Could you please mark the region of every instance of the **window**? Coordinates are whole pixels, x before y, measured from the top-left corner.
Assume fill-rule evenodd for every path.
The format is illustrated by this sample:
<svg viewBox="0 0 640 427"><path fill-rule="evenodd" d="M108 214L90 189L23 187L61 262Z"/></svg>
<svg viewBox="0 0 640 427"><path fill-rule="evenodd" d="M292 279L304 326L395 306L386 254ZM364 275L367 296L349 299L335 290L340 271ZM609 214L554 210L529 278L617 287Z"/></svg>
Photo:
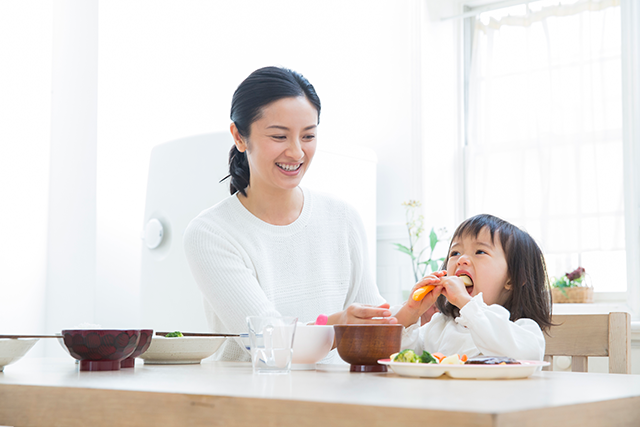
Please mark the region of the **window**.
<svg viewBox="0 0 640 427"><path fill-rule="evenodd" d="M487 211L526 229L540 244L545 254L550 275L557 277L580 266L585 268L596 292L626 292L627 286L623 160L623 132L621 52L621 17L619 1L548 1L544 0L487 12L470 19L471 32L467 35L470 64L467 74L465 168L465 217Z"/></svg>

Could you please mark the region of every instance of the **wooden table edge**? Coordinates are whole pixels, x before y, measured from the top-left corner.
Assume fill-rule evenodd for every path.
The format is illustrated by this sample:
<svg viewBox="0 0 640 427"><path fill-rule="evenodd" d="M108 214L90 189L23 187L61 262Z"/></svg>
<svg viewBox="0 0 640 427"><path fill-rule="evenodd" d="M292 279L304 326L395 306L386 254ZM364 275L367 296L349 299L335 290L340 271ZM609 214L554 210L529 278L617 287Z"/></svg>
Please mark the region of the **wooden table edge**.
<svg viewBox="0 0 640 427"><path fill-rule="evenodd" d="M446 425L484 427L573 426L640 426L640 396L621 399L551 407L498 414L448 411L292 400L142 391L97 389L89 388L0 384L0 425L20 427L36 426L44 427L64 425L68 427L101 426L152 426L177 427L266 425L323 427L363 425L369 426L410 425L428 420L430 425Z"/></svg>

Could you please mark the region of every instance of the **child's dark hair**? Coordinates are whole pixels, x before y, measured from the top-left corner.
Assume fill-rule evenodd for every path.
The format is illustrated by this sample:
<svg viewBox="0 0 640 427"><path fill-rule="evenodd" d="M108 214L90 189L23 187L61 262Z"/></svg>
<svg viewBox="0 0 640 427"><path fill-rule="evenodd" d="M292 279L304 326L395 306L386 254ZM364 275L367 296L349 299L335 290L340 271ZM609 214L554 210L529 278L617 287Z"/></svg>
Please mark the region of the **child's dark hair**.
<svg viewBox="0 0 640 427"><path fill-rule="evenodd" d="M543 331L552 326L551 317L551 302L545 261L541 249L530 235L508 222L494 216L486 214L481 214L468 219L459 225L452 238L452 243L456 238L464 236L477 237L483 229L487 229L490 233L492 241L497 233L507 262L507 270L512 286L511 291L506 301L503 305L510 313L510 320L514 321L521 318L529 318L537 322ZM442 294L436 303L439 310L446 316L459 317L459 309L448 301ZM442 269L447 269L450 251L446 257Z"/></svg>
<svg viewBox="0 0 640 427"><path fill-rule="evenodd" d="M263 108L272 103L283 98L296 97L304 97L314 106L318 113L318 123L320 115L321 105L320 100L314 88L308 80L300 74L287 68L275 67L264 67L253 72L240 84L233 95L230 116L241 136L245 138L249 137L251 124L260 118ZM220 181L230 178L230 191L231 195L239 192L246 197L245 189L249 185L250 171L245 152L240 152L234 144L229 153L229 175Z"/></svg>

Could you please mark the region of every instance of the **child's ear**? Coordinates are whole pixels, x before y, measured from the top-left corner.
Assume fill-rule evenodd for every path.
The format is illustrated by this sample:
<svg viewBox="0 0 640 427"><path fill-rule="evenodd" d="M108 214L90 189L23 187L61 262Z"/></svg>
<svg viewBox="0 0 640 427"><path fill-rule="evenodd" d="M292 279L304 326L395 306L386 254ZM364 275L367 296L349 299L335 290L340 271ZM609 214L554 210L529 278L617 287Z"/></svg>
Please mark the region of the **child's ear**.
<svg viewBox="0 0 640 427"><path fill-rule="evenodd" d="M512 284L510 278L505 285L504 288L509 291L512 289Z"/></svg>

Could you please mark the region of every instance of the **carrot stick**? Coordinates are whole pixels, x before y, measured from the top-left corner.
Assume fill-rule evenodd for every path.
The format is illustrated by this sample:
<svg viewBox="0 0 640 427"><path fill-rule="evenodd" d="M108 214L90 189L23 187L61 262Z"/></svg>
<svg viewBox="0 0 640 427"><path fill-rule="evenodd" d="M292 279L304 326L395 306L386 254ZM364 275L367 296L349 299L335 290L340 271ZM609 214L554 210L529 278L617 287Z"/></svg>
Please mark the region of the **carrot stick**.
<svg viewBox="0 0 640 427"><path fill-rule="evenodd" d="M435 288L435 285L428 285L420 288L415 291L412 296L413 300L417 301L421 301L427 294Z"/></svg>

